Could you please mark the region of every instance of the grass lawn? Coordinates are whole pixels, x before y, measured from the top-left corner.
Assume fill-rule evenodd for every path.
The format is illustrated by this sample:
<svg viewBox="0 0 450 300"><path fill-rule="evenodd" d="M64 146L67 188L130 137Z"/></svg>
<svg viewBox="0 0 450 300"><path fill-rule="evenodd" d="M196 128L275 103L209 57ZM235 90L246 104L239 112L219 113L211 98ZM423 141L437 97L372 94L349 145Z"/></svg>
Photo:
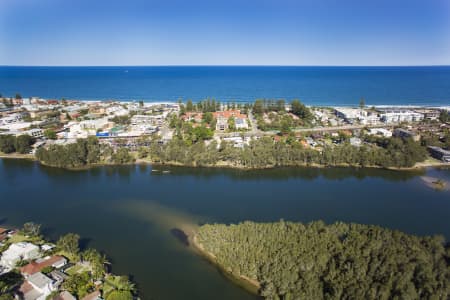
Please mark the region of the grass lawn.
<svg viewBox="0 0 450 300"><path fill-rule="evenodd" d="M11 238L10 237L8 241L11 243L17 243L27 241L31 240L30 239L30 238L24 235L22 235L18 233L14 234Z"/></svg>
<svg viewBox="0 0 450 300"><path fill-rule="evenodd" d="M87 271L87 268L85 266L79 265L78 264L66 270L66 273L70 275L75 275L73 274L84 272L82 271Z"/></svg>

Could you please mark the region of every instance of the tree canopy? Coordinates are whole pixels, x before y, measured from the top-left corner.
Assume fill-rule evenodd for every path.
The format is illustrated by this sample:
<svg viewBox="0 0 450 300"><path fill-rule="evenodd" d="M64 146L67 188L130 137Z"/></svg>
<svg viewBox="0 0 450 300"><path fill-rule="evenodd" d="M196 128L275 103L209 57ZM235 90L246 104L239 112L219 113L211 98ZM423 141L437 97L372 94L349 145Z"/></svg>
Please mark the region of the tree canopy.
<svg viewBox="0 0 450 300"><path fill-rule="evenodd" d="M450 250L442 237L419 237L371 225L347 224L339 222L331 225L326 225L320 221L307 224L280 221L275 223L262 223L246 222L231 226L217 224L201 226L196 237L206 251L214 255L220 265L237 276L244 276L257 281L261 284L260 294L267 299L448 299L450 293L449 268Z"/></svg>

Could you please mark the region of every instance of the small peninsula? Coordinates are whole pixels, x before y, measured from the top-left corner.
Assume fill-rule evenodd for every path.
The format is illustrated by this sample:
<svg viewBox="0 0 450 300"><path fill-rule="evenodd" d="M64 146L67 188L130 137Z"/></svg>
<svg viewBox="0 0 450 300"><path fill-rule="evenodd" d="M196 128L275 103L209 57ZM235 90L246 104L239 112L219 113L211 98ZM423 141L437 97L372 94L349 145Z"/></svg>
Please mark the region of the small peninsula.
<svg viewBox="0 0 450 300"><path fill-rule="evenodd" d="M391 299L395 298L418 299L448 299L450 294L449 271L450 250L443 237L419 237L376 226L339 222L328 226L320 221L305 224L281 221L273 223L263 223L245 222L235 225L209 224L201 226L193 239L196 247L203 255L236 278L251 283L265 299Z"/></svg>

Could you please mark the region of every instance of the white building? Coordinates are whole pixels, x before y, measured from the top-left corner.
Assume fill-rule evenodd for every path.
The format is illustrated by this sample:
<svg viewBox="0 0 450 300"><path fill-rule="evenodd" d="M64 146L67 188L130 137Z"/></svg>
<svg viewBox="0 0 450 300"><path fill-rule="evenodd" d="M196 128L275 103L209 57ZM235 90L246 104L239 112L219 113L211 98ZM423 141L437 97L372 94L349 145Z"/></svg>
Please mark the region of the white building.
<svg viewBox="0 0 450 300"><path fill-rule="evenodd" d="M246 119L242 118L236 118L235 121L235 125L236 129L248 129L248 124Z"/></svg>
<svg viewBox="0 0 450 300"><path fill-rule="evenodd" d="M424 119L424 115L423 114L408 110L385 110L381 115L381 120L386 123L390 123L411 122L415 122L420 121Z"/></svg>
<svg viewBox="0 0 450 300"><path fill-rule="evenodd" d="M35 128L31 129L25 132L25 134L31 135L30 136L35 138L39 138L43 137L43 130L39 128Z"/></svg>
<svg viewBox="0 0 450 300"><path fill-rule="evenodd" d="M388 130L384 128L370 128L368 134L371 135L379 135L385 137L392 137L392 131Z"/></svg>
<svg viewBox="0 0 450 300"><path fill-rule="evenodd" d="M0 118L0 126L17 123L22 121L22 115L18 113L14 113L2 118Z"/></svg>
<svg viewBox="0 0 450 300"><path fill-rule="evenodd" d="M37 296L36 300L44 300L56 289L53 284L53 280L46 276L40 272L37 272L27 278L28 283L40 294Z"/></svg>
<svg viewBox="0 0 450 300"><path fill-rule="evenodd" d="M15 267L16 263L22 260L28 260L38 258L40 253L39 251L39 247L31 243L25 242L16 243L11 245L7 250L3 252L0 262L0 264L6 267L13 268Z"/></svg>

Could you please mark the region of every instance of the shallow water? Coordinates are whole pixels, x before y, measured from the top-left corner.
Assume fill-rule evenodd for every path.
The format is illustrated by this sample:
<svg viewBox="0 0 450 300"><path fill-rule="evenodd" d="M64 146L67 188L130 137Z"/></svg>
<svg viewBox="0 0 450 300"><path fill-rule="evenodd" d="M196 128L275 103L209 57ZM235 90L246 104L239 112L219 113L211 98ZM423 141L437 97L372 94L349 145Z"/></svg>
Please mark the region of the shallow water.
<svg viewBox="0 0 450 300"><path fill-rule="evenodd" d="M69 171L41 166L35 162L3 159L0 163L0 223L18 226L29 220L43 224L45 234L54 239L67 232L77 232L83 237L82 246L90 246L106 252L113 262L113 272L120 274L131 274L138 284L144 299L252 299L256 298L224 277L216 268L194 253L172 230L176 228L188 233L200 224L207 222L272 221L281 219L305 222L322 219L326 222L342 221L375 224L420 235L441 234L450 240L450 193L432 189L425 185L421 175L450 180L450 170L431 169L426 171L402 172L373 169L309 169L305 168L247 171L212 169L170 168L170 174L157 174L151 172L151 166L140 165L136 166L102 167L80 171Z"/></svg>

